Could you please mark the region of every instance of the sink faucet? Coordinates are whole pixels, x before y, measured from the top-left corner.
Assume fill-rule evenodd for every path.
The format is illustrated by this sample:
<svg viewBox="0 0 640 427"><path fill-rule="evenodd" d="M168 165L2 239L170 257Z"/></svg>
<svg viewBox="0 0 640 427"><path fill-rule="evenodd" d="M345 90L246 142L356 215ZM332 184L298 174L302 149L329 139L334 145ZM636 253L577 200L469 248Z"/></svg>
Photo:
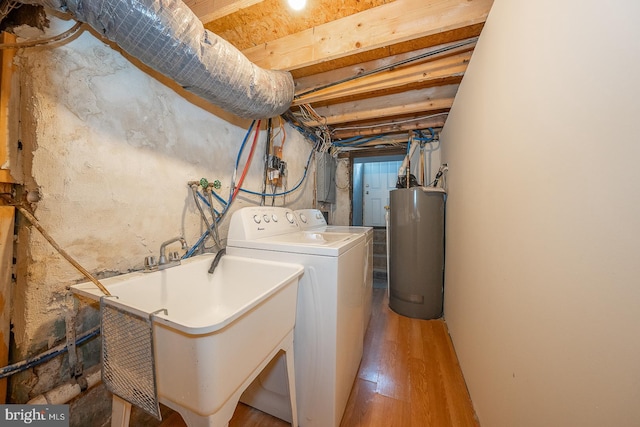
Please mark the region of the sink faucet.
<svg viewBox="0 0 640 427"><path fill-rule="evenodd" d="M173 252L169 254L168 261L167 258L166 251L166 247L172 243L180 241L183 250L189 249L186 240L181 236L179 236L168 240L162 243L160 249L160 254L159 259L157 264L155 264L155 260L151 257L147 257L145 260L145 271L163 270L172 266L180 264L180 258L177 252Z"/></svg>

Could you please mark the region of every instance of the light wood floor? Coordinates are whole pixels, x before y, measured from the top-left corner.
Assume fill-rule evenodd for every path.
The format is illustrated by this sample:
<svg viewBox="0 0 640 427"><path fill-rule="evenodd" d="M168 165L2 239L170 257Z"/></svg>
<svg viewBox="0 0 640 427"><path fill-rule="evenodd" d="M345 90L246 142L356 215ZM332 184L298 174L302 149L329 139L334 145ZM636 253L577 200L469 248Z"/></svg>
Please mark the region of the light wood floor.
<svg viewBox="0 0 640 427"><path fill-rule="evenodd" d="M341 427L454 427L479 426L458 363L445 323L441 320L417 320L398 315L389 309L385 289L374 289L373 312L366 336L363 359L342 420ZM239 403L229 427L284 427L290 424ZM178 414L174 413L162 423L162 427L185 427L184 423Z"/></svg>

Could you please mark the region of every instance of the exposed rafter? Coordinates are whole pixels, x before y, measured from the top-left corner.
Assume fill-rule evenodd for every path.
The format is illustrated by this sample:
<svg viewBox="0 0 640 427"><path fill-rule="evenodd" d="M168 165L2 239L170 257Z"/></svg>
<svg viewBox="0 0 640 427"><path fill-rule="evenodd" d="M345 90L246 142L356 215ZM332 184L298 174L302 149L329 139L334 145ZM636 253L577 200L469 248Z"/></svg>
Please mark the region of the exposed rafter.
<svg viewBox="0 0 640 427"><path fill-rule="evenodd" d="M293 15L282 0L204 0L188 0L190 5L203 19L207 28L218 29L252 61L265 68L290 71L295 78L296 92L290 115L305 127L321 129L337 140L361 136L389 135L374 144L387 144L407 137L409 131L430 128L440 130L444 124L474 50L476 42L494 0L339 0L315 0L309 11ZM233 13L212 22L208 21L215 11L224 9Z"/></svg>

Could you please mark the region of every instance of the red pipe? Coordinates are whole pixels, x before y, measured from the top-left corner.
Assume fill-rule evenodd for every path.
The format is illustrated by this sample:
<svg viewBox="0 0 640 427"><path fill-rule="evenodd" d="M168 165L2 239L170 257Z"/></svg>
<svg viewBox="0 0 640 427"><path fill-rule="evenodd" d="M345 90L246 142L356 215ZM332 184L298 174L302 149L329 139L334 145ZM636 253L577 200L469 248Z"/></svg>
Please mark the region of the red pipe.
<svg viewBox="0 0 640 427"><path fill-rule="evenodd" d="M242 186L242 184L248 171L255 149L257 145L257 141L260 130L261 120L258 120L255 130L254 140L253 140L251 149L245 165L245 167L239 181L234 190L231 200L232 201L235 199L237 194Z"/></svg>

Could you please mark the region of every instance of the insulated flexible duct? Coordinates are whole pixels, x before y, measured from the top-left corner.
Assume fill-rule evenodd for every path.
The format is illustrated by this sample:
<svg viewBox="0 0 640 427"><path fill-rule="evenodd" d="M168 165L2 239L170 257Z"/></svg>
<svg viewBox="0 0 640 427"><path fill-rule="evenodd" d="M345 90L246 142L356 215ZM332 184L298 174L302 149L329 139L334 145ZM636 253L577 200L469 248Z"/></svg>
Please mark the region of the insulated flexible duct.
<svg viewBox="0 0 640 427"><path fill-rule="evenodd" d="M177 82L186 90L240 117L258 119L280 115L288 109L294 96L294 83L289 72L265 70L252 63L236 48L215 34L207 30L193 12L180 0L20 0L24 3L37 4L73 15L76 20L87 23L95 30L146 65Z"/></svg>

